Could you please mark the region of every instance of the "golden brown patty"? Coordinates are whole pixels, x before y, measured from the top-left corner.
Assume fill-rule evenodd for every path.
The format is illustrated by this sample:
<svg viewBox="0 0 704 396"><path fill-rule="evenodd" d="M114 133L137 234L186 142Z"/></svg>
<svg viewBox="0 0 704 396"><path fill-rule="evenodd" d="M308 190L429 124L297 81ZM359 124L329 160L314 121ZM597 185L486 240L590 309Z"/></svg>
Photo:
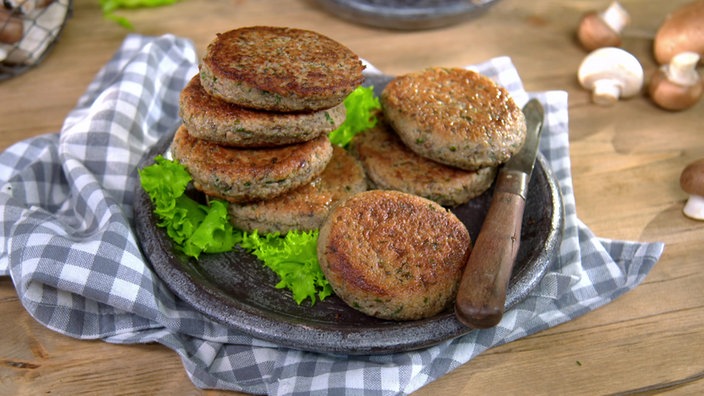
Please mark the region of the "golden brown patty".
<svg viewBox="0 0 704 396"><path fill-rule="evenodd" d="M492 185L496 172L496 167L487 167L474 171L469 171L445 165L422 157L407 148L394 132L384 122L379 122L376 127L354 137L350 144L350 150L361 161L367 175L376 188L402 191L424 197L446 206L455 206L463 204L480 195Z"/></svg>
<svg viewBox="0 0 704 396"><path fill-rule="evenodd" d="M195 137L212 141L221 144L239 147L263 147L304 142L328 133L341 125L345 121L346 111L343 103L331 108L313 112L290 112L286 113L247 109L219 99L206 93L200 83L200 78L196 74L181 92L179 107L180 115L190 134Z"/></svg>
<svg viewBox="0 0 704 396"><path fill-rule="evenodd" d="M523 146L526 133L525 117L508 92L487 77L473 71L459 68L441 68L437 67L397 77L386 86L380 98L385 116L406 145L417 154L448 165L470 170L486 167L494 167L505 162Z"/></svg>
<svg viewBox="0 0 704 396"><path fill-rule="evenodd" d="M249 202L264 199L269 199L310 182L324 170L332 155L332 146L327 137L323 136L301 144L259 149L241 149L223 146L204 140L195 138L189 134L186 128L182 126L176 133L171 148L173 158L184 165L192 177L194 187L209 196L223 199L233 202Z"/></svg>
<svg viewBox="0 0 704 396"><path fill-rule="evenodd" d="M371 190L357 194L335 206L321 228L318 243L318 258L323 272L336 294L350 306L366 314L386 319L401 320L413 320L432 316L444 310L453 303L461 276L471 249L470 237L466 228L457 217L435 202L417 196L396 191Z"/></svg>
<svg viewBox="0 0 704 396"><path fill-rule="evenodd" d="M307 30L279 27L256 26L237 29L220 34L210 43L200 66L202 84L207 92L222 99L242 106L266 110L282 111L319 110L337 105L363 81L362 72L364 68L358 56L345 46L321 34Z"/></svg>
<svg viewBox="0 0 704 396"><path fill-rule="evenodd" d="M319 229L330 209L337 202L367 189L367 181L363 170L358 161L343 149L338 146L334 145L332 158L322 174L310 183L278 196L272 199L248 204L229 204L230 219L234 226L245 231L278 232L283 234L292 230L307 231Z"/></svg>

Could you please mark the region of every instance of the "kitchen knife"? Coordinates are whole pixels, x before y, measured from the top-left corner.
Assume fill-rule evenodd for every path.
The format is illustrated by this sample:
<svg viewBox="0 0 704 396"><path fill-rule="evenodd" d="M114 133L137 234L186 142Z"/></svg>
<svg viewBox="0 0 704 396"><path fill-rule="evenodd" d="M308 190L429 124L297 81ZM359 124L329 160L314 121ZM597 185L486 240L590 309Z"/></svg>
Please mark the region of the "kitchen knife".
<svg viewBox="0 0 704 396"><path fill-rule="evenodd" d="M521 150L507 161L499 171L491 203L484 221L473 247L459 286L455 307L456 318L465 325L472 328L488 328L498 324L503 315L507 289L520 243L523 216L529 183L534 165L543 124L544 113L543 108L539 101L532 99L523 108L527 126L526 139Z"/></svg>

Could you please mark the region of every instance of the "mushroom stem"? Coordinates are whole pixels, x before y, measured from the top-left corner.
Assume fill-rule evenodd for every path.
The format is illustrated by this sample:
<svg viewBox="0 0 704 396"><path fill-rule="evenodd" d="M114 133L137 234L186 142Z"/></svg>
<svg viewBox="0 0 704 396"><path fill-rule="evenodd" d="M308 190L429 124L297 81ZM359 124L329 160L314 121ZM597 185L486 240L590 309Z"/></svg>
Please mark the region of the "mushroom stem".
<svg viewBox="0 0 704 396"><path fill-rule="evenodd" d="M695 219L700 220L704 219L704 197L697 195L690 195L683 209L683 213L688 217Z"/></svg>
<svg viewBox="0 0 704 396"><path fill-rule="evenodd" d="M670 81L682 85L691 85L696 84L700 80L699 75L696 70L696 66L700 58L699 54L689 51L685 51L674 56L666 69L666 73Z"/></svg>
<svg viewBox="0 0 704 396"><path fill-rule="evenodd" d="M618 1L613 1L609 7L600 13L600 15L606 24L612 29L616 32L621 32L624 28L630 21L630 17L627 11Z"/></svg>
<svg viewBox="0 0 704 396"><path fill-rule="evenodd" d="M616 79L602 79L594 82L592 93L592 100L595 104L604 105L611 105L618 101L621 96L622 86L622 82Z"/></svg>

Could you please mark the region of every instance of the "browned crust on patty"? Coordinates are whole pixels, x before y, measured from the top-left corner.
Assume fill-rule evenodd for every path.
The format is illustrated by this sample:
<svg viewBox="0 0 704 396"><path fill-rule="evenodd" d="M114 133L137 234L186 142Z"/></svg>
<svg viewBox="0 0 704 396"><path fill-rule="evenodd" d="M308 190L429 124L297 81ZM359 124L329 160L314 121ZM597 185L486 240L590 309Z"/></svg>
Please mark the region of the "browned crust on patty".
<svg viewBox="0 0 704 396"><path fill-rule="evenodd" d="M313 31L283 27L253 26L236 29L219 34L209 45L201 64L202 83L207 92L224 100L246 107L279 111L316 110L336 106L363 81L363 65L358 56L345 46L326 36Z"/></svg>
<svg viewBox="0 0 704 396"><path fill-rule="evenodd" d="M307 142L299 144L272 148L244 149L223 146L201 139L195 138L189 134L186 128L181 126L176 133L171 146L172 157L185 166L192 177L194 187L209 196L238 203L269 199L310 182L324 170L332 155L332 146L327 137L323 136Z"/></svg>
<svg viewBox="0 0 704 396"><path fill-rule="evenodd" d="M345 150L334 144L332 158L321 175L311 182L272 199L248 204L229 204L230 220L235 227L245 231L276 232L283 234L292 230L307 231L319 229L334 204L351 196L367 189L367 181L364 171L358 161Z"/></svg>
<svg viewBox="0 0 704 396"><path fill-rule="evenodd" d="M480 195L490 188L496 175L496 167L487 167L472 171L451 167L422 157L410 150L384 122L378 122L375 127L355 136L350 144L350 150L361 162L369 179L376 188L396 190L421 196L445 206L455 206L463 204Z"/></svg>
<svg viewBox="0 0 704 396"><path fill-rule="evenodd" d="M380 98L385 115L400 137L409 148L420 155L445 164L469 170L499 165L506 161L522 147L526 132L525 117L508 92L489 78L468 69L435 67L397 77L386 86Z"/></svg>
<svg viewBox="0 0 704 396"><path fill-rule="evenodd" d="M220 144L238 147L265 147L297 143L311 140L338 128L345 121L346 111L343 103L328 109L308 112L272 112L245 108L222 100L210 95L202 88L199 75L195 75L180 93L179 113L190 134L195 137L212 141Z"/></svg>
<svg viewBox="0 0 704 396"><path fill-rule="evenodd" d="M396 191L373 190L357 194L335 206L321 228L318 243L318 256L322 270L337 295L352 307L372 316L396 320L413 320L433 316L451 305L455 297L460 278L471 249L470 237L466 228L456 216L435 202L417 196Z"/></svg>

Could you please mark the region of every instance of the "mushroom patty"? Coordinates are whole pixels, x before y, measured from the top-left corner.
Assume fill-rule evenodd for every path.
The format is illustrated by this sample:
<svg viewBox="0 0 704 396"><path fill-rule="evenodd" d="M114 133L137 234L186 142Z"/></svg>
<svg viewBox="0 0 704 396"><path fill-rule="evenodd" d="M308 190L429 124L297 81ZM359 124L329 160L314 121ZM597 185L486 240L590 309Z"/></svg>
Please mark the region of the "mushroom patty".
<svg viewBox="0 0 704 396"><path fill-rule="evenodd" d="M194 187L209 196L219 198L238 203L269 199L310 182L324 171L332 155L332 146L326 135L304 143L273 148L243 149L223 146L201 139L195 138L189 134L186 128L182 126L175 134L171 148L172 156L186 168L192 177Z"/></svg>
<svg viewBox="0 0 704 396"><path fill-rule="evenodd" d="M317 246L320 265L323 272L336 294L351 307L371 316L394 320L414 320L433 316L449 307L455 298L460 279L471 249L470 237L466 228L456 216L435 202L413 195L397 191L372 190L357 194L335 206L321 227Z"/></svg>
<svg viewBox="0 0 704 396"><path fill-rule="evenodd" d="M195 75L180 94L179 112L184 124L192 136L225 145L240 147L263 147L296 143L311 140L337 128L345 121L346 111L343 103L331 108L313 112L293 112L285 113L248 109L219 99L206 93L201 85L199 75Z"/></svg>
<svg viewBox="0 0 704 396"><path fill-rule="evenodd" d="M468 170L499 166L522 148L526 134L525 117L508 92L487 77L473 71L459 68L443 68L435 67L397 77L386 86L380 98L385 116L401 139L411 150L424 157L452 166Z"/></svg>
<svg viewBox="0 0 704 396"><path fill-rule="evenodd" d="M385 123L379 122L376 127L354 137L350 145L350 150L361 162L369 179L376 188L396 190L425 197L445 206L455 206L463 204L480 195L492 185L496 172L496 167L487 167L472 171L452 167L422 157L410 150Z"/></svg>
<svg viewBox="0 0 704 396"><path fill-rule="evenodd" d="M200 66L202 85L208 93L241 106L274 111L292 111L319 110L337 105L363 81L363 65L358 56L345 46L321 34L311 31L284 27L252 26L233 30L219 34L209 45Z"/></svg>
<svg viewBox="0 0 704 396"><path fill-rule="evenodd" d="M319 229L325 218L334 204L351 196L367 189L367 181L364 171L358 161L343 149L338 146L333 146L333 156L322 174L310 183L269 200L260 201L248 204L229 204L230 220L234 226L245 231L274 232L285 233L292 230L307 231Z"/></svg>

